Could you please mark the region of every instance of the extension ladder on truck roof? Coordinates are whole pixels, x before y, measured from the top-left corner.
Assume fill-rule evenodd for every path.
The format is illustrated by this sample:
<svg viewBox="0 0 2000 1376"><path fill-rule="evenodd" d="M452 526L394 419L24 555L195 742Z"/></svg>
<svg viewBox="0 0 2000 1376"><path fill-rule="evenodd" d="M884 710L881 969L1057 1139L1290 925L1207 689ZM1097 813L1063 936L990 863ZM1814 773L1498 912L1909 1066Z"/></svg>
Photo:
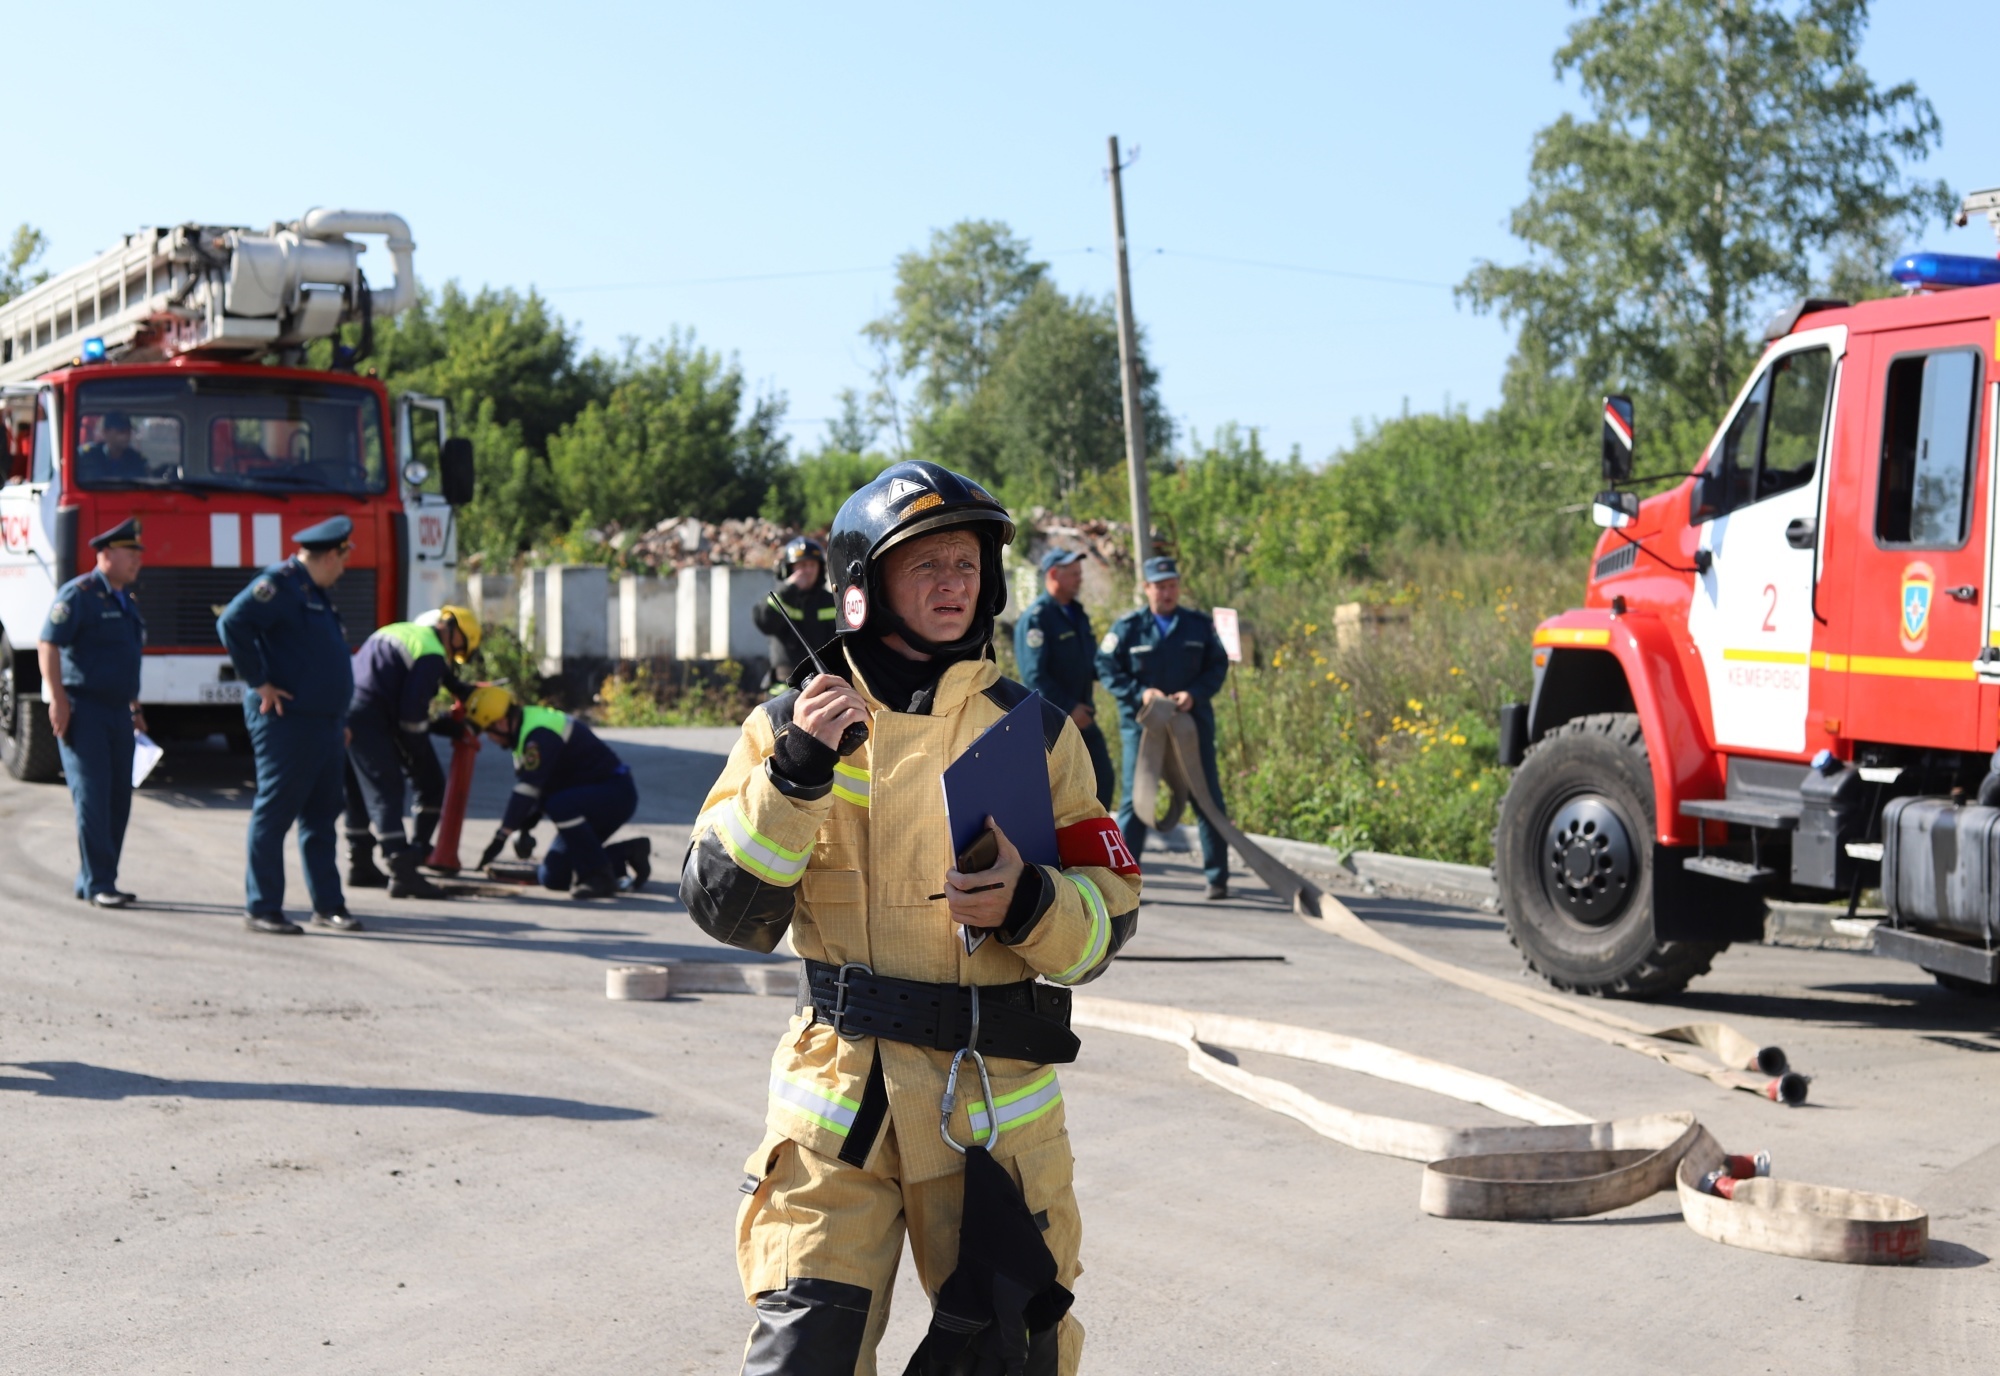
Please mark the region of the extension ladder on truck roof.
<svg viewBox="0 0 2000 1376"><path fill-rule="evenodd" d="M0 383L24 381L97 353L93 339L111 360L145 361L196 352L217 356L255 356L333 335L342 323L396 313L415 301L411 240L406 222L397 215L314 209L299 220L260 232L238 227L194 225L142 229L96 259L58 275L0 307ZM385 234L395 276L391 287L371 290L359 266L364 246L345 237L350 234Z"/></svg>

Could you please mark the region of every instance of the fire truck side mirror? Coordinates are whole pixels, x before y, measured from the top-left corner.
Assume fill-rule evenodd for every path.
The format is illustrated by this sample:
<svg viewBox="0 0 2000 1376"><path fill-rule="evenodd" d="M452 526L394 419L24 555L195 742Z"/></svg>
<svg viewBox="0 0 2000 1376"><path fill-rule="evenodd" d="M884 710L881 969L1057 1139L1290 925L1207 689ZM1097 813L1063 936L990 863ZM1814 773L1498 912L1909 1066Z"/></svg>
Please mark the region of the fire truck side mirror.
<svg viewBox="0 0 2000 1376"><path fill-rule="evenodd" d="M1593 521L1596 525L1606 528L1621 528L1630 524L1638 516L1639 500L1637 493L1628 492L1606 491L1596 494L1592 508Z"/></svg>
<svg viewBox="0 0 2000 1376"><path fill-rule="evenodd" d="M1606 484L1614 487L1629 480L1633 472L1634 454L1634 407L1630 397L1609 396L1604 399L1603 416L1601 471Z"/></svg>
<svg viewBox="0 0 2000 1376"><path fill-rule="evenodd" d="M474 453L471 441L463 437L452 437L444 442L439 455L440 487L447 504L455 508L469 504L473 497L475 486Z"/></svg>

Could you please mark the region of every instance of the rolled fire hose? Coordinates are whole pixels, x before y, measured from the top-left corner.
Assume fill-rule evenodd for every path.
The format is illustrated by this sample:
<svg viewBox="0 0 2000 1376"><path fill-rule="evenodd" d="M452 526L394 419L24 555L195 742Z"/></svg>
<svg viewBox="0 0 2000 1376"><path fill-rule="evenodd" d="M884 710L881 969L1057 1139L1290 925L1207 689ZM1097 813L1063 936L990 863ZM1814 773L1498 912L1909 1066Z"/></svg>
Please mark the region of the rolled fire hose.
<svg viewBox="0 0 2000 1376"><path fill-rule="evenodd" d="M1191 1070L1219 1086L1360 1150L1427 1161L1420 1205L1435 1216L1499 1220L1587 1216L1623 1207L1673 1185L1689 1226L1713 1241L1779 1255L1863 1264L1907 1264L1924 1259L1929 1222L1922 1208L1893 1196L1774 1179L1735 1179L1729 1157L1690 1113L1673 1113L1601 1122L1490 1077L1338 1034L1253 1020L1082 996L1074 1005L1075 1024L1148 1037L1184 1047ZM1723 1023L1698 1023L1655 1030L1610 1011L1571 1003L1548 991L1518 987L1419 953L1367 927L1351 910L1264 852L1232 825L1207 791L1194 721L1158 699L1139 716L1143 732L1132 800L1139 817L1157 818L1158 789L1165 782L1175 816L1192 801L1251 868L1309 924L1539 1017L1723 1085L1794 1105L1804 1100L1807 1078L1789 1070L1781 1049L1760 1046ZM1209 1045L1234 1046L1336 1066L1478 1103L1531 1124L1522 1128L1448 1128L1350 1111L1219 1058ZM1728 1176L1713 1194L1703 1186L1718 1171ZM1680 1049L1703 1048L1714 1060Z"/></svg>
<svg viewBox="0 0 2000 1376"><path fill-rule="evenodd" d="M1412 965L1442 979L1593 1038L1640 1054L1721 1085L1794 1106L1805 1101L1810 1078L1790 1069L1782 1049L1760 1046L1726 1024L1705 1022L1655 1029L1602 1007L1573 1002L1550 990L1521 986L1420 953L1367 926L1350 909L1265 852L1234 826L1210 795L1200 761L1198 730L1191 716L1178 711L1169 699L1155 699L1138 714L1142 735L1133 788L1133 808L1139 818L1154 818L1161 786L1166 786L1176 815L1184 798L1214 825L1245 863L1309 925ZM1700 1047L1708 1057L1682 1048Z"/></svg>

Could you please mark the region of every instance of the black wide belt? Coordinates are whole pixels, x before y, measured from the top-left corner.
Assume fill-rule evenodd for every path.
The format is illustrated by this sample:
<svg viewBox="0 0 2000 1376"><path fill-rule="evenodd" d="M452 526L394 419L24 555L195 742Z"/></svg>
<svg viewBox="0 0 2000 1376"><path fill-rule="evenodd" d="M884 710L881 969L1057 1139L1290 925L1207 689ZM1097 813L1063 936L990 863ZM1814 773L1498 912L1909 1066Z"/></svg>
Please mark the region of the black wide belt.
<svg viewBox="0 0 2000 1376"><path fill-rule="evenodd" d="M980 1054L1047 1064L1065 1064L1075 1061L1081 1044L1068 1027L1072 996L1068 989L1032 980L976 987L908 981L877 975L859 963L836 965L804 959L798 1007L812 1007L818 1020L827 1021L843 1037L873 1036L952 1052L972 1045L976 1012L977 1046Z"/></svg>

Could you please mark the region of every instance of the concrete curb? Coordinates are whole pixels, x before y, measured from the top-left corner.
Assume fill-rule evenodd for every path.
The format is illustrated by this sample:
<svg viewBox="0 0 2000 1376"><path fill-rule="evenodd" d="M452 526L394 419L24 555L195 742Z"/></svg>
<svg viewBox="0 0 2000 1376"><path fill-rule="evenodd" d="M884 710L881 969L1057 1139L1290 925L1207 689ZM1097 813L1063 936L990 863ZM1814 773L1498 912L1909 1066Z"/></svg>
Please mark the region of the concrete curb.
<svg viewBox="0 0 2000 1376"><path fill-rule="evenodd" d="M1452 896L1492 912L1498 905L1497 886L1489 870L1480 867L1367 851L1356 851L1345 857L1329 847L1282 838L1252 834L1251 839L1285 864L1302 873L1335 876ZM1846 917L1844 906L1769 900L1765 944L1822 949L1869 951L1873 926L1886 915L1879 909L1861 909L1853 920Z"/></svg>

